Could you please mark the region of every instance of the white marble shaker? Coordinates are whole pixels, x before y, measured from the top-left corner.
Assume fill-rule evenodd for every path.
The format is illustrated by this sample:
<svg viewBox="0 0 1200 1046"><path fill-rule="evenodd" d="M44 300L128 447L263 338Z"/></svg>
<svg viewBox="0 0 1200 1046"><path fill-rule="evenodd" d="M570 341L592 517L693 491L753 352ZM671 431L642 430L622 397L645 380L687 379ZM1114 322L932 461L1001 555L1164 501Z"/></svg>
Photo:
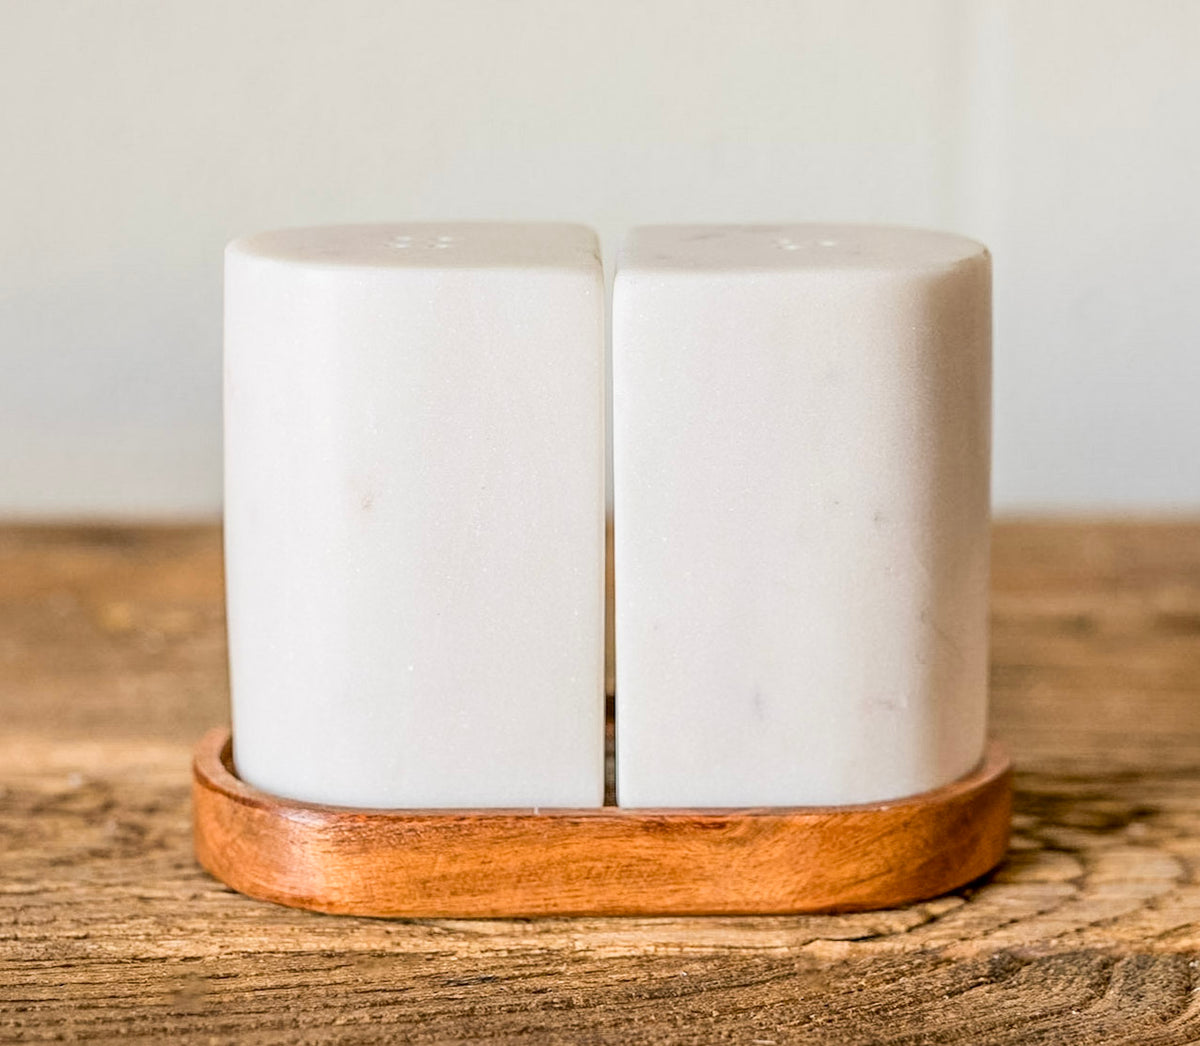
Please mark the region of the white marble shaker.
<svg viewBox="0 0 1200 1046"><path fill-rule="evenodd" d="M970 771L982 756L986 730L990 421L990 258L982 245L953 235L901 228L843 225L645 227L632 232L619 259L614 295L613 340L618 803L633 807L846 804L902 797L947 783Z"/></svg>
<svg viewBox="0 0 1200 1046"><path fill-rule="evenodd" d="M583 227L545 224L405 224L282 230L237 240L226 252L226 548L235 763L243 779L274 794L333 804L380 807L598 806L603 794L604 290L596 236Z"/></svg>

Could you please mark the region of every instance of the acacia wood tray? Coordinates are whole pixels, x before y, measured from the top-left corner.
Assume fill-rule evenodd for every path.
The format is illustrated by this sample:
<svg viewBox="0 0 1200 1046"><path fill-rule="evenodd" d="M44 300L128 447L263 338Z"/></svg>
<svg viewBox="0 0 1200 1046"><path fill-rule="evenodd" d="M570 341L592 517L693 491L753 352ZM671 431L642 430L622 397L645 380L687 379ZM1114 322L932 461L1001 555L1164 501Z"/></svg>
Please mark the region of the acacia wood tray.
<svg viewBox="0 0 1200 1046"><path fill-rule="evenodd" d="M201 865L228 885L248 896L321 912L390 917L521 917L528 916L811 913L895 907L944 893L987 873L1003 858L1008 842L1011 811L1011 762L995 742L975 772L945 787L898 801L842 807L702 809L629 809L612 806L573 810L359 810L282 799L249 787L235 775L228 729L210 730L195 751L193 787L195 850Z"/></svg>

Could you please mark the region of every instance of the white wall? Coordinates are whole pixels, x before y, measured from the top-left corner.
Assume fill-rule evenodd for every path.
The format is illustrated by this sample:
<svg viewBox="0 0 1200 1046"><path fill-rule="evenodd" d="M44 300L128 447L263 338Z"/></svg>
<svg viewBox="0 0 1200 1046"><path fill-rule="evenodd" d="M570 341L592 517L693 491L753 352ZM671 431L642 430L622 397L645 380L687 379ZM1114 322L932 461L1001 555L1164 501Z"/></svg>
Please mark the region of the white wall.
<svg viewBox="0 0 1200 1046"><path fill-rule="evenodd" d="M219 510L220 248L232 235L296 223L434 218L574 219L601 230L610 261L623 228L646 221L880 220L946 227L983 238L994 248L997 275L996 498L1000 509L1200 508L1200 2L1156 0L855 0L204 0L0 0L0 516L204 515Z"/></svg>

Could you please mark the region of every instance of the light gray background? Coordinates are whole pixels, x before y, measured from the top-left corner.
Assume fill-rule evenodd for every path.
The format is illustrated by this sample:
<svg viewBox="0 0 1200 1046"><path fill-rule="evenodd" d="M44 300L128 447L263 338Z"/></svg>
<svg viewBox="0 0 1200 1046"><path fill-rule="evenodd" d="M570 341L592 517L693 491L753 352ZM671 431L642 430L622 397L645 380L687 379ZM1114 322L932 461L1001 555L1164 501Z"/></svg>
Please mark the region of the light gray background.
<svg viewBox="0 0 1200 1046"><path fill-rule="evenodd" d="M220 505L220 293L222 244L241 232L292 224L403 219L556 219L586 221L601 230L610 266L622 230L635 222L865 220L939 226L985 239L996 257L995 499L1001 510L1194 510L1200 500L1200 2L1156 0L808 0L122 0L0 0L0 516L214 516Z"/></svg>

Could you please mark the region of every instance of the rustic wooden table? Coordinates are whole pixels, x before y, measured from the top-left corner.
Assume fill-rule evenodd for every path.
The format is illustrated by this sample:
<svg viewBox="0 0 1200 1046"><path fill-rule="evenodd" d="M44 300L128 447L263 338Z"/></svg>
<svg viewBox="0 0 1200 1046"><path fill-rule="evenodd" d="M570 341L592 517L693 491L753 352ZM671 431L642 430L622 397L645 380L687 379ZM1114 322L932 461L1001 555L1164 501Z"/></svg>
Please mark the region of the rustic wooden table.
<svg viewBox="0 0 1200 1046"><path fill-rule="evenodd" d="M1014 751L1019 767L1015 841L997 874L951 896L892 912L822 917L390 921L320 916L246 900L200 872L192 859L188 799L190 749L204 730L227 719L219 534L213 528L9 528L0 530L0 1040L104 1040L198 1043L557 1041L605 1043L1163 1043L1200 1041L1200 524L1011 524L997 527L994 560L993 729Z"/></svg>

